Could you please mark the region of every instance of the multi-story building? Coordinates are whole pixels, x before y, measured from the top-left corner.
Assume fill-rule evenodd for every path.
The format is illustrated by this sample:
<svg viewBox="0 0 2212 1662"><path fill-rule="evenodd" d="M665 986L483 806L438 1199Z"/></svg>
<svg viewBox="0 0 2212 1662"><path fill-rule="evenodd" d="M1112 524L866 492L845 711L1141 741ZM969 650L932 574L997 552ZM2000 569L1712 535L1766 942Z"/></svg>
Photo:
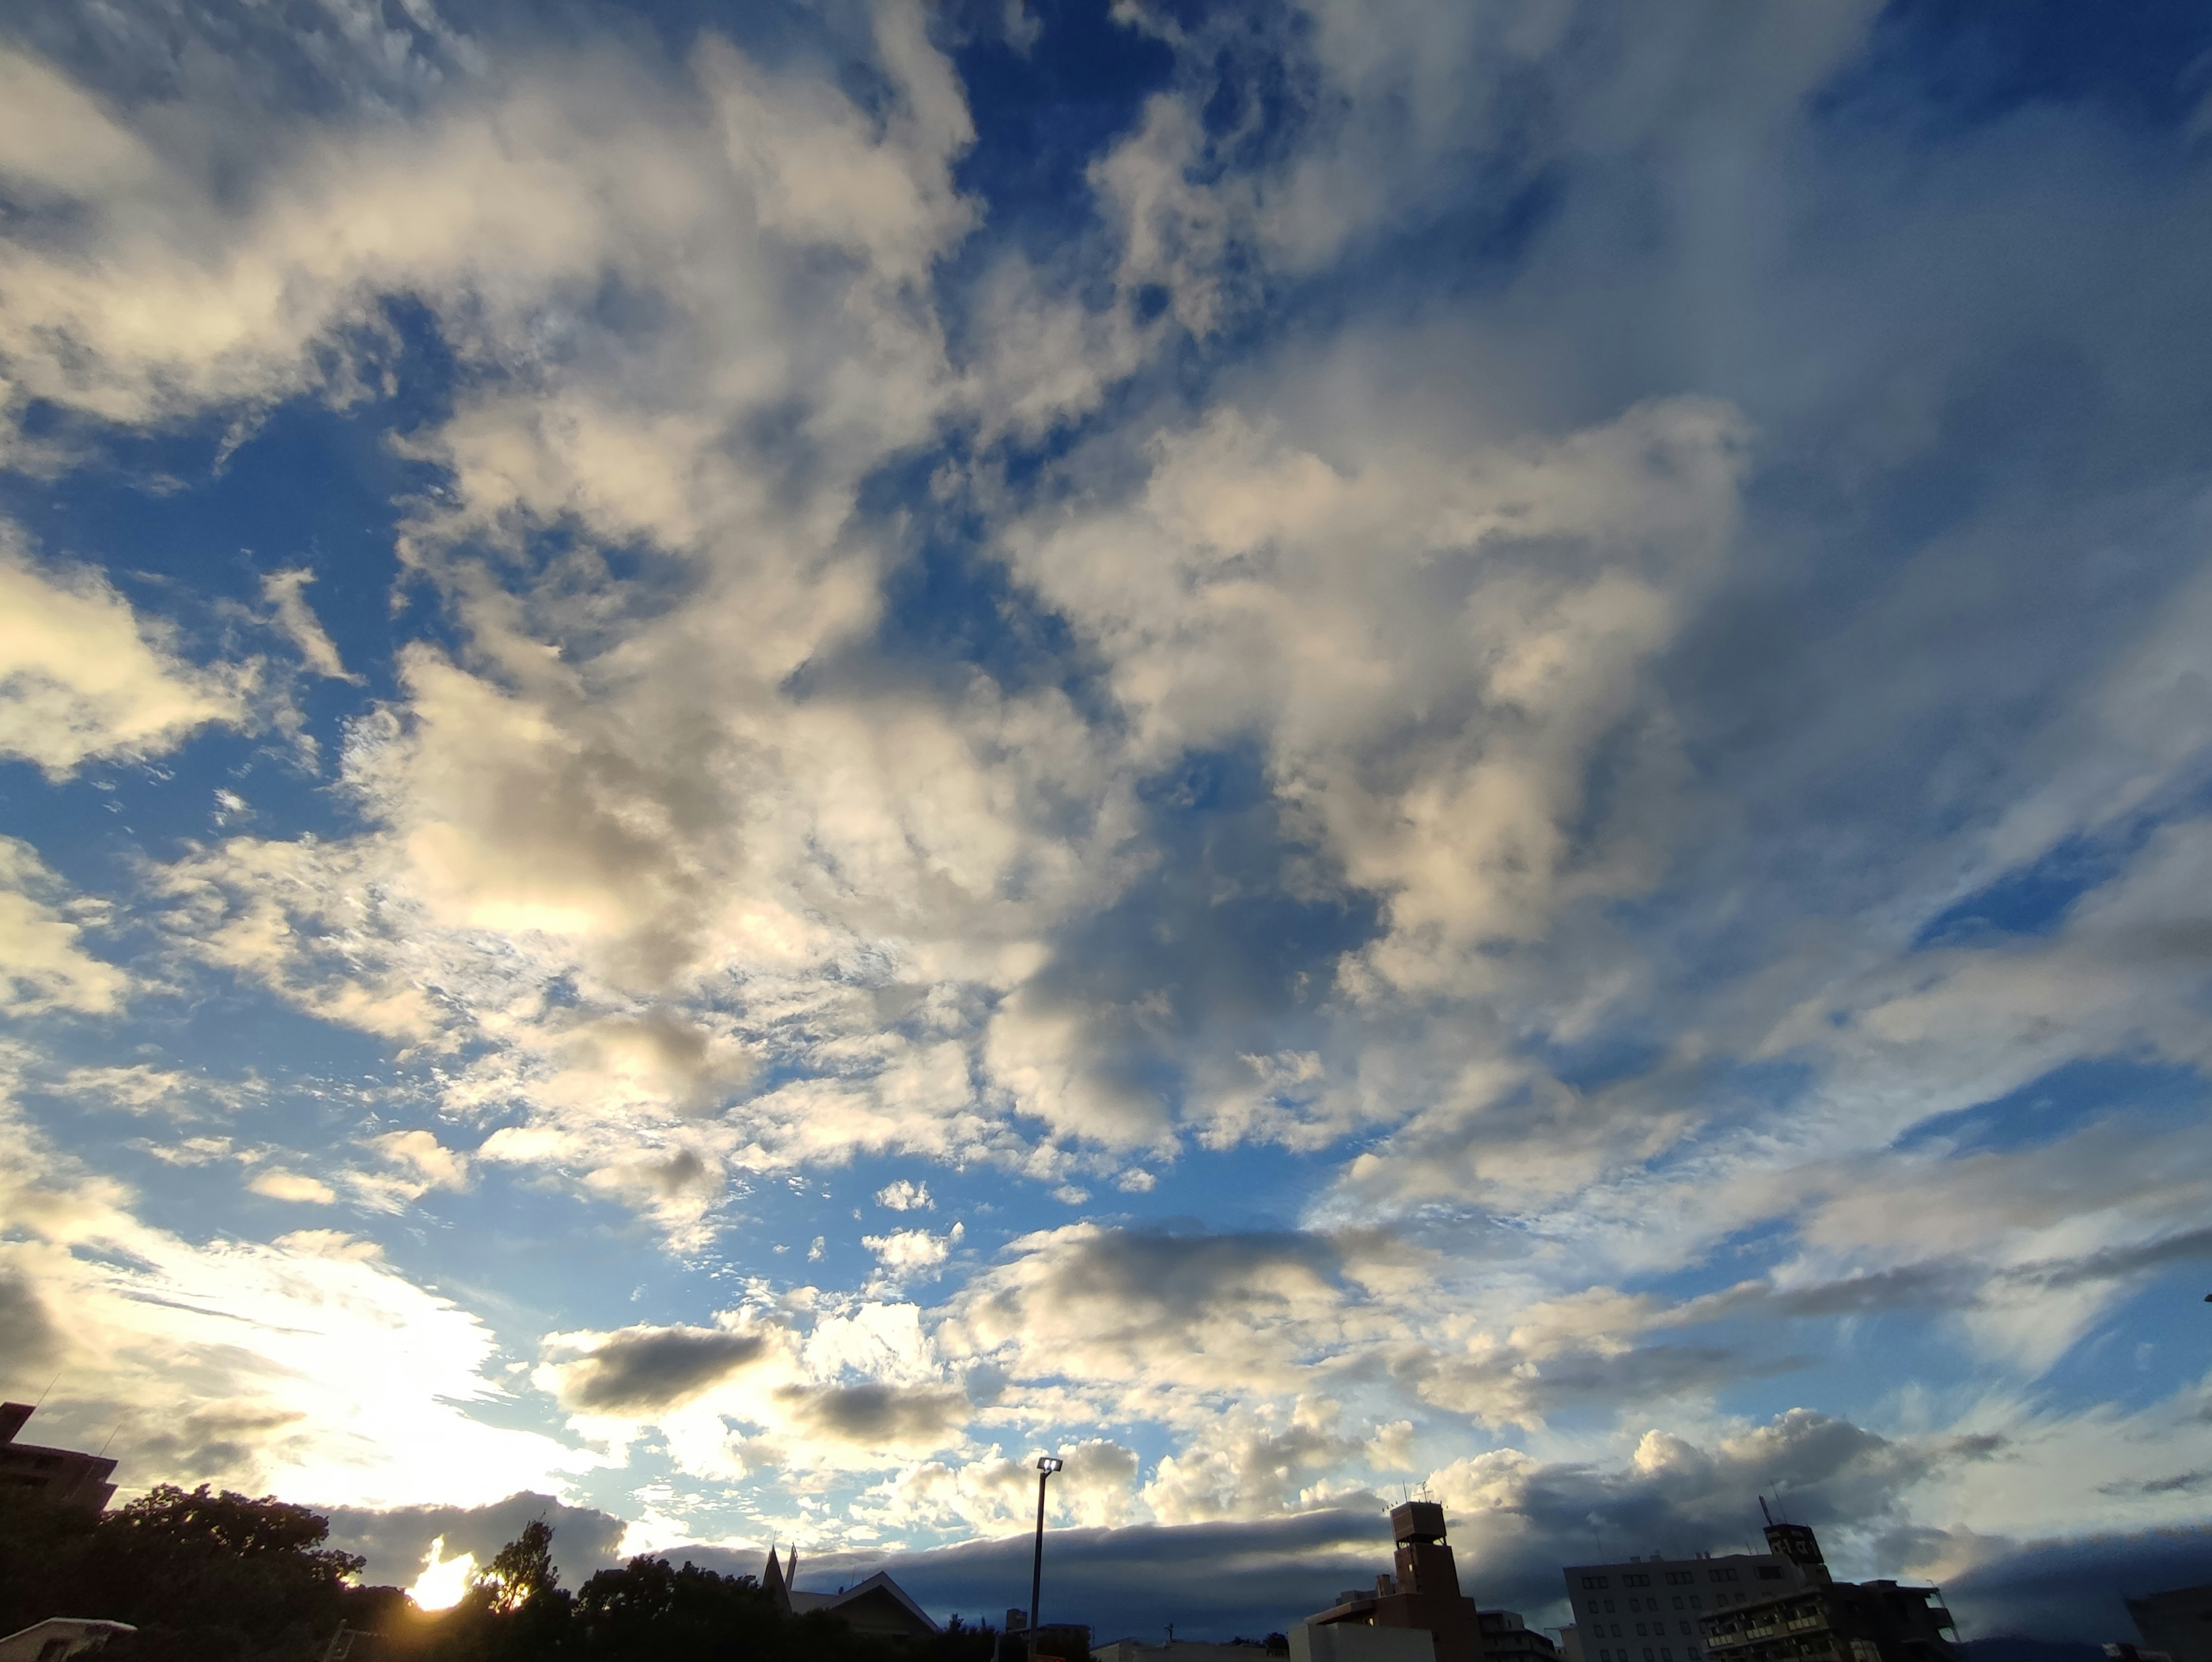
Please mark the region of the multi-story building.
<svg viewBox="0 0 2212 1662"><path fill-rule="evenodd" d="M1559 1649L1545 1632L1528 1628L1521 1614L1507 1610L1480 1610L1477 1615L1485 1662L1559 1662Z"/></svg>
<svg viewBox="0 0 2212 1662"><path fill-rule="evenodd" d="M107 1481L117 1464L113 1459L74 1451L17 1443L15 1437L34 1412L33 1406L14 1403L0 1403L0 1485L41 1490L53 1500L96 1511L105 1508L116 1487Z"/></svg>
<svg viewBox="0 0 2212 1662"><path fill-rule="evenodd" d="M2128 1598L2125 1604L2145 1648L2166 1653L2173 1662L2212 1662L2212 1586L2200 1586Z"/></svg>
<svg viewBox="0 0 2212 1662"><path fill-rule="evenodd" d="M1334 1606L1305 1620L1303 1635L1292 1635L1295 1656L1302 1637L1310 1652L1351 1655L1335 1629L1425 1629L1431 1639L1434 1662L1482 1662L1482 1628L1475 1600L1462 1593L1440 1504L1416 1500L1391 1509L1390 1518L1395 1545L1395 1574L1376 1575L1373 1589L1353 1589L1340 1594ZM1358 1641L1348 1630L1340 1635L1356 1650Z"/></svg>
<svg viewBox="0 0 2212 1662"><path fill-rule="evenodd" d="M1574 1619L1570 1650L1580 1653L1577 1662L1705 1662L1705 1642L1698 1623L1707 1615L1805 1584L1800 1566L1778 1551L1668 1559L1657 1554L1617 1562L1568 1566L1563 1573Z"/></svg>
<svg viewBox="0 0 2212 1662"><path fill-rule="evenodd" d="M1799 1571L1802 1585L1758 1600L1717 1610L1700 1622L1708 1662L1954 1662L1957 1653L1944 1631L1955 1632L1949 1612L1940 1604L1940 1590L1879 1580L1861 1584L1833 1583L1812 1530L1802 1525L1770 1525L1765 1533L1771 1545Z"/></svg>

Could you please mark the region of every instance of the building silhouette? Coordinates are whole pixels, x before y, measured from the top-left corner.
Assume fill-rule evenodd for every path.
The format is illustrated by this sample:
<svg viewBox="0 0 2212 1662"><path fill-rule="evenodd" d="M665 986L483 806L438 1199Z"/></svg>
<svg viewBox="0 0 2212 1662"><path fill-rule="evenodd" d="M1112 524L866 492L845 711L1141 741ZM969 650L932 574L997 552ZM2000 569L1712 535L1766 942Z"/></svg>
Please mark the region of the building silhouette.
<svg viewBox="0 0 2212 1662"><path fill-rule="evenodd" d="M1306 1619L1304 1635L1293 1635L1293 1657L1297 1657L1299 1638L1316 1659L1324 1650L1349 1662L1367 1650L1355 1633L1336 1629L1419 1629L1429 1635L1434 1662L1480 1662L1483 1653L1480 1620L1475 1600L1462 1592L1454 1555L1447 1542L1443 1509L1435 1502L1413 1500L1395 1508L1389 1513L1395 1548L1394 1574L1377 1575L1372 1590L1354 1589L1340 1593L1332 1607Z"/></svg>
<svg viewBox="0 0 2212 1662"><path fill-rule="evenodd" d="M1765 1533L1773 1552L1797 1570L1802 1585L1704 1616L1700 1627L1708 1662L1955 1662L1955 1628L1936 1588L1879 1580L1856 1584L1834 1582L1810 1527L1771 1522Z"/></svg>
<svg viewBox="0 0 2212 1662"><path fill-rule="evenodd" d="M1698 1624L1705 1615L1806 1585L1802 1567L1784 1553L1771 1551L1669 1560L1656 1554L1621 1562L1566 1566L1563 1573L1575 1622L1564 1634L1569 1662L1705 1662L1705 1641Z"/></svg>
<svg viewBox="0 0 2212 1662"><path fill-rule="evenodd" d="M2212 1586L2198 1586L2129 1598L2124 1601L2145 1651L2162 1653L2173 1662L2212 1662Z"/></svg>
<svg viewBox="0 0 2212 1662"><path fill-rule="evenodd" d="M80 1452L19 1443L15 1437L34 1412L33 1406L13 1402L0 1403L0 1485L42 1491L52 1500L97 1511L103 1509L114 1493L115 1485L107 1481L118 1463L113 1459Z"/></svg>
<svg viewBox="0 0 2212 1662"><path fill-rule="evenodd" d="M762 1586L786 1612L799 1615L819 1612L833 1617L857 1633L888 1638L920 1639L939 1634L940 1627L887 1573L878 1572L857 1583L833 1592L807 1592L796 1590L797 1550L793 1544L787 1563L780 1563L772 1544L761 1579Z"/></svg>
<svg viewBox="0 0 2212 1662"><path fill-rule="evenodd" d="M1560 1649L1544 1631L1528 1628L1520 1613L1503 1609L1478 1611L1481 1646L1486 1662L1559 1662Z"/></svg>

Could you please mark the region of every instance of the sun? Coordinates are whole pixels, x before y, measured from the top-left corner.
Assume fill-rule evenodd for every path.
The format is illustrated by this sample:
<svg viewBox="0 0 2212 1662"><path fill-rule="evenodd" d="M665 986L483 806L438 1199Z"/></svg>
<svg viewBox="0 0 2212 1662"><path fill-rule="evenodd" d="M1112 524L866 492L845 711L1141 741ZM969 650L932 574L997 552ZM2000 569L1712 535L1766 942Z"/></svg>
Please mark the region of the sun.
<svg viewBox="0 0 2212 1662"><path fill-rule="evenodd" d="M473 1555L465 1551L449 1558L442 1556L446 1539L442 1535L434 1539L427 1552L423 1568L407 1592L418 1608L427 1611L445 1610L456 1604L471 1586L477 1570Z"/></svg>

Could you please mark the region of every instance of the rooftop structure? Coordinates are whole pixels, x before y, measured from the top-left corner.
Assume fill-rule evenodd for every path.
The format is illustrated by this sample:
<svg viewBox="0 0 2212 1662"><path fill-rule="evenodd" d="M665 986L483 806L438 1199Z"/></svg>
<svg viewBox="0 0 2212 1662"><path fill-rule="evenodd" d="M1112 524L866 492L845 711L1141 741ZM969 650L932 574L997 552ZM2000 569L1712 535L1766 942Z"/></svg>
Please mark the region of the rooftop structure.
<svg viewBox="0 0 2212 1662"><path fill-rule="evenodd" d="M761 1580L762 1586L786 1611L800 1616L817 1611L833 1616L857 1633L882 1637L918 1639L938 1635L941 1628L887 1573L878 1572L857 1583L833 1592L805 1592L795 1589L797 1555L795 1543L786 1563L780 1563L772 1545Z"/></svg>
<svg viewBox="0 0 2212 1662"><path fill-rule="evenodd" d="M1334 1606L1307 1619L1304 1627L1315 1632L1309 1644L1317 1643L1319 1629L1339 1628L1425 1629L1431 1641L1433 1662L1481 1662L1481 1629L1475 1600L1461 1593L1454 1555L1447 1543L1443 1509L1432 1501L1413 1500L1393 1509L1389 1516L1396 1547L1394 1574L1377 1575L1372 1590L1353 1589L1340 1594Z"/></svg>
<svg viewBox="0 0 2212 1662"><path fill-rule="evenodd" d="M16 1442L16 1435L35 1411L33 1406L11 1402L0 1404L0 1485L44 1491L51 1499L97 1511L104 1508L114 1492L114 1485L107 1481L117 1464L115 1460L83 1452Z"/></svg>
<svg viewBox="0 0 2212 1662"><path fill-rule="evenodd" d="M118 1622L88 1618L52 1617L0 1639L0 1662L63 1662L84 1652L99 1648L111 1639L135 1635L136 1627Z"/></svg>
<svg viewBox="0 0 2212 1662"><path fill-rule="evenodd" d="M2212 1586L2201 1586L2155 1593L2125 1601L2144 1649L2164 1653L2174 1662L2212 1662Z"/></svg>

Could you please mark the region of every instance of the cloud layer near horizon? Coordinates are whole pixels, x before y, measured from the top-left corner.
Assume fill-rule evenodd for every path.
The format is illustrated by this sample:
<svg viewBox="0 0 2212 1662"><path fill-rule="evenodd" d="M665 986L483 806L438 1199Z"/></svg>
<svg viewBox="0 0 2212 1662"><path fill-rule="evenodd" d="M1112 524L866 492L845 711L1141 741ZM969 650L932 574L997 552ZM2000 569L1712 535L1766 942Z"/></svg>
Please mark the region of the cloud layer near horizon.
<svg viewBox="0 0 2212 1662"><path fill-rule="evenodd" d="M1151 7L930 9L887 1L696 27L606 7L545 31L466 9L41 16L0 39L1 1002L8 1013L0 1389L61 1378L53 1436L113 1431L131 1482L218 1481L328 1504L394 1564L551 1496L596 1554L796 1539L827 1563L901 1549L945 1599L1029 1504L1030 1452L1066 1453L1060 1505L1103 1587L1192 1531L1249 1531L1267 1572L1203 1620L1234 1626L1350 1563L1378 1495L1427 1482L1482 1564L1534 1616L1589 1528L1688 1552L1737 1540L1753 1493L1784 1483L1850 1568L1939 1575L2089 1638L2102 1604L2038 1604L2012 1568L2078 1536L2200 1525L2212 1360L2183 1302L2212 1249L2204 1085L2211 719L2207 159L2163 43L1960 94L1943 67L1978 47L1909 9L1296 5L1217 18ZM1977 63L2061 51L2024 13Z"/></svg>

